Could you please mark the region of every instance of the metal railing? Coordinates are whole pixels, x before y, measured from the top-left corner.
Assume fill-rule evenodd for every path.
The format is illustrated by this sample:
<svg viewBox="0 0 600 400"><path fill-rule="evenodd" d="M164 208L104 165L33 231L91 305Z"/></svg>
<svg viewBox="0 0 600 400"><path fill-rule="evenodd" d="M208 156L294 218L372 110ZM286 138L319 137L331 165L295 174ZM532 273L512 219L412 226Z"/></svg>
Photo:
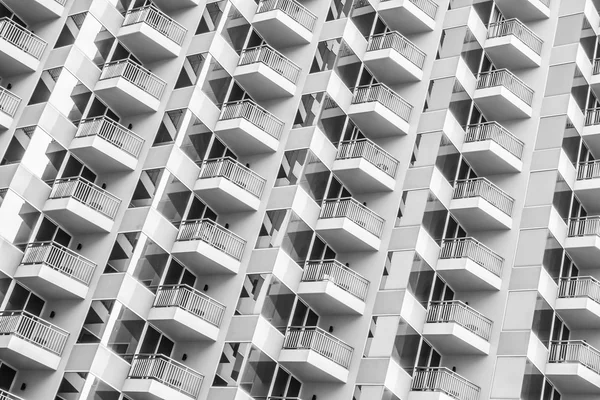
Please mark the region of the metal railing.
<svg viewBox="0 0 600 400"><path fill-rule="evenodd" d="M465 138L465 143L491 140L521 160L525 143L519 139L497 122L485 122L487 123L474 124L467 126L467 130Z"/></svg>
<svg viewBox="0 0 600 400"><path fill-rule="evenodd" d="M97 265L90 260L63 246L54 242L36 242L28 244L21 262L22 265L44 264L55 270L64 274L88 286L90 283Z"/></svg>
<svg viewBox="0 0 600 400"><path fill-rule="evenodd" d="M384 219L353 198L342 198L340 199L327 199L323 201L319 218L323 219L332 218L347 218L368 231L380 239L383 229L384 223Z"/></svg>
<svg viewBox="0 0 600 400"><path fill-rule="evenodd" d="M97 136L105 140L121 150L131 155L137 159L139 156L144 143L144 139L118 123L105 116L81 120L75 138L79 138L91 136Z"/></svg>
<svg viewBox="0 0 600 400"><path fill-rule="evenodd" d="M477 82L477 89L489 88L499 86L503 86L528 105L531 106L533 98L534 91L530 88L519 78L507 69L501 69L497 70L480 73Z"/></svg>
<svg viewBox="0 0 600 400"><path fill-rule="evenodd" d="M371 36L370 35L367 47L367 51L371 51L392 48L416 66L422 69L427 55L413 43L397 31L394 31L385 33Z"/></svg>
<svg viewBox="0 0 600 400"><path fill-rule="evenodd" d="M164 81L145 68L127 59L113 62L104 65L99 80L103 80L120 77L126 80L158 100L162 97L166 84Z"/></svg>
<svg viewBox="0 0 600 400"><path fill-rule="evenodd" d="M550 348L548 362L553 363L577 363L583 365L598 374L600 374L600 351L583 341L579 340L568 340L566 341L552 341L550 344Z"/></svg>
<svg viewBox="0 0 600 400"><path fill-rule="evenodd" d="M177 241L200 240L205 242L219 249L225 253L239 261L241 259L246 243L246 241L210 219L202 219L200 220L189 220L181 222L180 229L177 237Z"/></svg>
<svg viewBox="0 0 600 400"><path fill-rule="evenodd" d="M221 324L226 307L222 304L211 298L205 294L187 285L164 285L158 287L153 307L157 308L170 307L178 307L191 313L203 320L217 327Z"/></svg>
<svg viewBox="0 0 600 400"><path fill-rule="evenodd" d="M167 386L195 399L199 396L204 376L190 368L170 358L160 354L136 354L132 356L131 366L127 379L149 379L157 381Z"/></svg>
<svg viewBox="0 0 600 400"><path fill-rule="evenodd" d="M600 216L588 216L590 217L570 218L568 221L568 236L570 237L600 235Z"/></svg>
<svg viewBox="0 0 600 400"><path fill-rule="evenodd" d="M123 22L123 26L131 25L144 22L167 38L181 46L185 38L187 31L187 29L152 5L142 6L128 11Z"/></svg>
<svg viewBox="0 0 600 400"><path fill-rule="evenodd" d="M600 125L600 108L591 108L586 110L585 119L585 126L587 126Z"/></svg>
<svg viewBox="0 0 600 400"><path fill-rule="evenodd" d="M296 84L301 70L298 66L286 57L268 45L261 45L261 46L249 48L243 50L238 65L241 66L257 63L262 63L278 73L278 74L295 84Z"/></svg>
<svg viewBox="0 0 600 400"><path fill-rule="evenodd" d="M0 87L0 111L10 116L10 117L14 117L19 106L21 102L21 98L16 95L7 89Z"/></svg>
<svg viewBox="0 0 600 400"><path fill-rule="evenodd" d="M100 187L80 177L75 177L71 178L65 178L56 180L53 185L49 198L55 199L71 197L89 207L113 220L114 220L121 204L121 200Z"/></svg>
<svg viewBox="0 0 600 400"><path fill-rule="evenodd" d="M199 179L222 177L227 179L256 197L260 199L266 183L266 180L236 160L230 157L222 157L224 158L209 159L202 162Z"/></svg>
<svg viewBox="0 0 600 400"><path fill-rule="evenodd" d="M47 46L45 41L28 30L7 17L0 18L0 39L4 40L38 60L40 60Z"/></svg>
<svg viewBox="0 0 600 400"><path fill-rule="evenodd" d="M600 281L593 277L589 276L579 276L577 277L566 277L560 278L558 296L560 298L575 298L586 297L600 304Z"/></svg>
<svg viewBox="0 0 600 400"><path fill-rule="evenodd" d="M65 346L67 340L69 336L68 332L25 311L0 311L0 335L13 335L31 343L43 349L60 356Z"/></svg>
<svg viewBox="0 0 600 400"><path fill-rule="evenodd" d="M371 85L361 86L355 88L352 99L352 104L357 104L373 102L378 102L387 108L402 119L408 122L413 108L409 103L384 84L375 84Z"/></svg>
<svg viewBox="0 0 600 400"><path fill-rule="evenodd" d="M540 56L543 44L543 40L532 31L524 24L516 18L490 23L488 29L487 38L494 38L512 35L517 38L537 54Z"/></svg>
<svg viewBox="0 0 600 400"><path fill-rule="evenodd" d="M465 238L445 239L442 243L439 259L457 259L466 258L476 263L495 275L501 277L504 261L504 259L482 243L473 238L469 237Z"/></svg>
<svg viewBox="0 0 600 400"><path fill-rule="evenodd" d="M368 292L369 284L368 280L336 260L324 260L320 261L306 261L301 280L303 282L313 282L328 281L333 283L337 286L361 300L365 300Z"/></svg>
<svg viewBox="0 0 600 400"><path fill-rule="evenodd" d="M306 349L314 351L345 368L349 368L354 350L352 347L318 327L288 327L285 335L283 349Z"/></svg>
<svg viewBox="0 0 600 400"><path fill-rule="evenodd" d="M12 394L4 390L0 389L0 400L23 400L22 398Z"/></svg>
<svg viewBox="0 0 600 400"><path fill-rule="evenodd" d="M466 379L451 370L447 368L433 368L417 367L414 371L411 389L413 391L442 392L455 399L460 400L478 400L480 393L480 388Z"/></svg>
<svg viewBox="0 0 600 400"><path fill-rule="evenodd" d="M369 139L356 139L354 140L344 141L340 142L338 148L336 156L336 160L352 159L357 158L363 158L388 175L393 178L396 176L397 170L400 162L382 148Z"/></svg>
<svg viewBox="0 0 600 400"><path fill-rule="evenodd" d="M280 10L282 11L291 18L307 29L312 32L317 19L316 15L314 14L304 6L293 0L261 0L258 5L256 13L257 14L274 10Z"/></svg>
<svg viewBox="0 0 600 400"><path fill-rule="evenodd" d="M466 329L487 341L489 341L491 334L493 322L489 319L478 312L461 301L454 300L452 301L430 302L427 312L426 323L456 323Z"/></svg>
<svg viewBox="0 0 600 400"><path fill-rule="evenodd" d="M457 180L455 183L453 195L453 199L462 199L476 197L480 197L487 201L494 206L509 216L511 216L514 205L514 199L508 195L501 189L486 178L472 178L474 179Z"/></svg>
<svg viewBox="0 0 600 400"><path fill-rule="evenodd" d="M593 60L593 75L595 75L600 74L600 58L597 58Z"/></svg>
<svg viewBox="0 0 600 400"><path fill-rule="evenodd" d="M278 140L280 139L284 128L284 123L269 112L251 100L242 100L242 101L226 103L223 105L219 119L220 121L241 118L245 119L254 125Z"/></svg>
<svg viewBox="0 0 600 400"><path fill-rule="evenodd" d="M577 180L586 180L598 178L600 177L600 160L590 160L592 161L583 162L579 163L578 167L577 176Z"/></svg>

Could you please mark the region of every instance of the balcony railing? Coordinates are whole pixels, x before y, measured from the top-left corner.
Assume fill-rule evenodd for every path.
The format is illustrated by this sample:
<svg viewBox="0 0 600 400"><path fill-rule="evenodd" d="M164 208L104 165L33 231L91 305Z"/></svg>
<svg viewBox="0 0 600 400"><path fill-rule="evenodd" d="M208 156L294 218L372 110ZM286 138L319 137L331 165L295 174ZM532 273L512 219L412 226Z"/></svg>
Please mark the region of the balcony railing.
<svg viewBox="0 0 600 400"><path fill-rule="evenodd" d="M201 166L201 170L199 175L199 179L222 177L227 179L256 197L260 199L266 183L266 180L251 170L232 158L228 157L205 160Z"/></svg>
<svg viewBox="0 0 600 400"><path fill-rule="evenodd" d="M485 123L475 124L467 126L467 132L465 138L465 143L469 143L483 141L491 140L493 141L519 159L522 158L524 143L501 125L496 122L487 122Z"/></svg>
<svg viewBox="0 0 600 400"><path fill-rule="evenodd" d="M600 125L600 108L592 108L586 110L585 121L585 126L589 126Z"/></svg>
<svg viewBox="0 0 600 400"><path fill-rule="evenodd" d="M490 339L493 322L489 319L467 305L460 301L444 301L440 302L430 302L427 312L426 323L456 323L466 329L487 341Z"/></svg>
<svg viewBox="0 0 600 400"><path fill-rule="evenodd" d="M414 372L411 389L413 391L441 392L457 400L479 400L480 388L456 373L446 368L429 368L417 367Z"/></svg>
<svg viewBox="0 0 600 400"><path fill-rule="evenodd" d="M424 65L426 54L413 43L397 31L394 31L386 33L370 36L368 44L367 51L372 51L391 48L396 51L411 62L417 67L422 69Z"/></svg>
<svg viewBox="0 0 600 400"><path fill-rule="evenodd" d="M220 327L226 307L220 303L201 292L187 285L166 285L158 287L153 307L157 308L170 307L178 307L187 311L195 315L201 319L215 326Z"/></svg>
<svg viewBox="0 0 600 400"><path fill-rule="evenodd" d="M133 9L127 12L122 26L126 26L144 22L178 45L181 46L186 35L187 29L182 26L171 18L152 5L149 5Z"/></svg>
<svg viewBox="0 0 600 400"><path fill-rule="evenodd" d="M520 79L507 69L501 69L497 70L480 73L477 82L477 89L491 88L492 87L503 86L528 105L531 106L533 98L534 91L530 88Z"/></svg>
<svg viewBox="0 0 600 400"><path fill-rule="evenodd" d="M353 348L325 331L318 327L288 327L285 335L283 349L302 349L312 350L347 369L350 365L353 352Z"/></svg>
<svg viewBox="0 0 600 400"><path fill-rule="evenodd" d="M578 164L577 180L585 180L599 178L600 176L600 160L591 160L593 161L582 162Z"/></svg>
<svg viewBox="0 0 600 400"><path fill-rule="evenodd" d="M0 400L23 400L22 398L12 394L4 390L0 389Z"/></svg>
<svg viewBox="0 0 600 400"><path fill-rule="evenodd" d="M135 86L157 99L161 98L165 88L166 83L151 72L143 67L128 60L121 60L110 63L104 65L101 75L99 80L103 80L120 77L126 80Z"/></svg>
<svg viewBox="0 0 600 400"><path fill-rule="evenodd" d="M313 13L304 6L292 0L261 0L257 8L256 14L262 13L275 10L280 10L282 11L291 18L307 29L312 32L317 18Z"/></svg>
<svg viewBox="0 0 600 400"><path fill-rule="evenodd" d="M132 357L130 370L127 379L149 379L157 381L177 391L195 399L199 396L204 376L188 367L170 358L160 354L137 354Z"/></svg>
<svg viewBox="0 0 600 400"><path fill-rule="evenodd" d="M222 108L221 114L219 120L227 120L239 118L243 118L278 140L280 139L284 128L284 123L269 112L255 103L251 100L243 100L237 102L225 103Z"/></svg>
<svg viewBox="0 0 600 400"><path fill-rule="evenodd" d="M442 259L459 259L466 258L471 260L500 278L502 272L504 259L486 246L473 238L456 238L454 239L446 239L443 241L439 258Z"/></svg>
<svg viewBox="0 0 600 400"><path fill-rule="evenodd" d="M516 18L506 20L492 23L491 22L488 29L487 38L494 38L512 35L517 38L537 54L540 55L544 41L540 38L524 24Z"/></svg>
<svg viewBox="0 0 600 400"><path fill-rule="evenodd" d="M245 247L246 241L227 229L208 219L192 220L182 221L179 232L177 237L177 241L201 240L219 249L225 253L239 261L241 258Z"/></svg>
<svg viewBox="0 0 600 400"><path fill-rule="evenodd" d="M585 342L578 340L571 340L567 341L551 341L548 361L551 363L576 363L581 364L598 374L600 374L600 351L599 351Z"/></svg>
<svg viewBox="0 0 600 400"><path fill-rule="evenodd" d="M19 106L21 102L21 98L20 98L8 90L4 88L0 87L0 111L10 116L10 117L14 117Z"/></svg>
<svg viewBox="0 0 600 400"><path fill-rule="evenodd" d="M434 20L436 15L438 7L437 3L436 3L432 0L408 0L431 18ZM382 2L385 1L391 1L389 0L382 0Z"/></svg>
<svg viewBox="0 0 600 400"><path fill-rule="evenodd" d="M0 19L0 39L4 40L40 61L47 44L45 41L20 25L6 17Z"/></svg>
<svg viewBox="0 0 600 400"><path fill-rule="evenodd" d="M80 121L78 130L75 137L78 138L93 136L97 136L105 140L120 149L138 159L144 143L144 139L118 123L104 116L100 117L87 119Z"/></svg>
<svg viewBox="0 0 600 400"><path fill-rule="evenodd" d="M593 75L595 75L600 74L600 58L597 58L593 60Z"/></svg>
<svg viewBox="0 0 600 400"><path fill-rule="evenodd" d="M565 277L560 279L558 297L561 298L577 298L586 297L600 304L600 281L593 277L589 276L579 276L577 277Z"/></svg>
<svg viewBox="0 0 600 400"><path fill-rule="evenodd" d="M474 178L472 179L460 180L456 181L453 194L453 199L462 199L476 197L480 197L487 201L494 206L509 216L511 216L514 204L514 199L508 195L497 186L485 178Z"/></svg>
<svg viewBox="0 0 600 400"><path fill-rule="evenodd" d="M303 274L301 280L303 282L315 282L328 281L343 289L349 293L363 301L365 300L368 292L369 284L368 280L347 267L338 261L334 260L325 260L321 261L307 261L304 267Z"/></svg>
<svg viewBox="0 0 600 400"><path fill-rule="evenodd" d="M368 139L357 139L355 140L343 141L339 143L336 160L352 159L357 158L363 158L391 177L394 178L397 172L399 161L393 157L382 148L370 140Z"/></svg>
<svg viewBox="0 0 600 400"><path fill-rule="evenodd" d="M383 230L384 223L384 219L353 198L343 198L339 199L327 199L323 202L319 218L323 219L334 218L347 218L367 230L367 231L380 238Z"/></svg>
<svg viewBox="0 0 600 400"><path fill-rule="evenodd" d="M241 66L257 63L263 63L283 77L296 85L301 69L299 67L286 57L268 45L262 45L260 46L246 49L242 52L238 65Z"/></svg>
<svg viewBox="0 0 600 400"><path fill-rule="evenodd" d="M20 338L48 351L60 356L65 346L69 333L66 331L25 311L0 311L0 335L12 335Z"/></svg>
<svg viewBox="0 0 600 400"><path fill-rule="evenodd" d="M408 122L413 108L409 103L384 84L372 84L374 85L360 86L355 88L352 100L352 104L359 104L373 102L378 102L387 108L402 119Z"/></svg>
<svg viewBox="0 0 600 400"><path fill-rule="evenodd" d="M51 242L38 242L29 244L26 249L21 264L23 265L44 264L59 272L60 272L88 286L90 283L97 265L88 259L57 243Z"/></svg>
<svg viewBox="0 0 600 400"><path fill-rule="evenodd" d="M587 236L591 236L596 235L600 236L600 216L590 216L588 217L574 218L570 218L568 222L568 237Z"/></svg>
<svg viewBox="0 0 600 400"><path fill-rule="evenodd" d="M71 197L111 219L114 220L121 204L121 200L100 187L80 177L66 178L56 180L52 188L49 198L52 199L66 198Z"/></svg>

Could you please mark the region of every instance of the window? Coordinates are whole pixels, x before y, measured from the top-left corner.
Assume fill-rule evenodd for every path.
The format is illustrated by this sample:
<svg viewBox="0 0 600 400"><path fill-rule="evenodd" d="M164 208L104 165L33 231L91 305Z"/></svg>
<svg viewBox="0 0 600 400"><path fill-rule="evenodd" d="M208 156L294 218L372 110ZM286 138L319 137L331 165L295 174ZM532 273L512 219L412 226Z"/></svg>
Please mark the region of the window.
<svg viewBox="0 0 600 400"><path fill-rule="evenodd" d="M219 2L207 3L202 18L199 24L195 33L196 35L215 31L223 15L223 10L227 2L225 1L217 1Z"/></svg>
<svg viewBox="0 0 600 400"><path fill-rule="evenodd" d="M94 300L91 304L85 319L84 323L76 343L100 343L108 322L109 317L114 305L115 300Z"/></svg>
<svg viewBox="0 0 600 400"><path fill-rule="evenodd" d="M185 109L180 109L178 110L173 110L165 112L154 141L153 146L155 146L173 143L178 132L182 125L185 112Z"/></svg>
<svg viewBox="0 0 600 400"><path fill-rule="evenodd" d="M187 56L182 67L180 74L175 86L175 89L187 87L195 85L197 81L199 73L205 60L205 56L201 54L196 54L194 55Z"/></svg>

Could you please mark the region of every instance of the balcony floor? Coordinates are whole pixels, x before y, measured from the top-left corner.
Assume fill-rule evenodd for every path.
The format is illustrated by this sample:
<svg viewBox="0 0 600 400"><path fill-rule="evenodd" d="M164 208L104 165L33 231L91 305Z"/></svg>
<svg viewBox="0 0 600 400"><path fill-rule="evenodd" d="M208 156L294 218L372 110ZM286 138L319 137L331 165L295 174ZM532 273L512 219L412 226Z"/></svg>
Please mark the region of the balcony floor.
<svg viewBox="0 0 600 400"><path fill-rule="evenodd" d="M512 18L518 18L522 21L529 21L543 19L548 19L550 16L550 10L538 0L496 0L496 4L503 14L505 18L509 19Z"/></svg>
<svg viewBox="0 0 600 400"><path fill-rule="evenodd" d="M347 381L349 373L347 369L323 356L312 350L300 349L282 349L279 356L279 362L299 379L304 382L317 382L344 383Z"/></svg>
<svg viewBox="0 0 600 400"><path fill-rule="evenodd" d="M59 18L62 14L64 10L64 6L60 5L57 1L53 0L3 0L3 3L21 18L29 24L34 24L42 21L46 21Z"/></svg>
<svg viewBox="0 0 600 400"><path fill-rule="evenodd" d="M240 212L257 211L260 205L261 200L250 193L244 188L223 177L208 178L198 179L194 187L194 192L212 208L216 213L231 213Z"/></svg>
<svg viewBox="0 0 600 400"><path fill-rule="evenodd" d="M173 246L171 253L188 267L192 269L195 273L200 275L221 274L237 274L240 267L240 262L217 248L201 240L191 240L187 241L176 241Z"/></svg>
<svg viewBox="0 0 600 400"><path fill-rule="evenodd" d="M174 400L190 400L193 398L181 392L164 384L152 379L133 379L127 378L123 385L122 392L134 400L161 400L165 399Z"/></svg>
<svg viewBox="0 0 600 400"><path fill-rule="evenodd" d="M161 307L155 308L153 307L148 315L147 320L157 327L174 340L179 341L216 341L219 333L219 328L214 325L179 307Z"/></svg>
<svg viewBox="0 0 600 400"><path fill-rule="evenodd" d="M408 395L408 400L456 400L455 398L448 395L442 392L436 391L410 391Z"/></svg>
<svg viewBox="0 0 600 400"><path fill-rule="evenodd" d="M256 14L252 22L253 27L267 40L269 44L277 49L308 44L312 41L312 32L286 14L282 11L277 9Z"/></svg>
<svg viewBox="0 0 600 400"><path fill-rule="evenodd" d="M541 56L535 52L514 35L509 35L505 36L488 38L485 43L485 50L495 64L497 68L507 68L513 70L527 68L533 68L541 66Z"/></svg>
<svg viewBox="0 0 600 400"><path fill-rule="evenodd" d="M368 138L375 138L406 135L410 127L409 123L405 121L385 106L377 101L355 104L351 104L348 110L348 115L353 121L363 132Z"/></svg>
<svg viewBox="0 0 600 400"><path fill-rule="evenodd" d="M279 146L279 140L265 132L261 129L247 120L242 118L218 121L215 127L215 134L237 154L242 155L251 155L276 152Z"/></svg>
<svg viewBox="0 0 600 400"><path fill-rule="evenodd" d="M352 193L364 193L387 192L393 191L396 184L396 180L386 173L375 166L364 158L354 158L350 159L343 159L334 161L333 168L334 173Z"/></svg>
<svg viewBox="0 0 600 400"><path fill-rule="evenodd" d="M121 111L125 115L133 115L149 113L157 111L160 105L160 101L143 90L123 78L118 77L114 78L101 80L96 84L94 91L96 95L106 102L108 106Z"/></svg>
<svg viewBox="0 0 600 400"><path fill-rule="evenodd" d="M143 63L149 63L161 60L174 58L178 56L181 51L181 47L145 22L138 23L121 27L117 35L119 40Z"/></svg>
<svg viewBox="0 0 600 400"><path fill-rule="evenodd" d="M317 221L316 228L317 233L325 239L328 244L338 252L377 251L381 244L381 240L356 223L346 218L329 218L327 219L320 219Z"/></svg>
<svg viewBox="0 0 600 400"><path fill-rule="evenodd" d="M114 224L113 220L95 210L72 198L68 198L48 199L44 205L43 211L48 216L60 224L65 229L73 233L107 233L111 231Z"/></svg>
<svg viewBox="0 0 600 400"><path fill-rule="evenodd" d="M485 176L497 174L514 173L521 172L523 163L515 156L492 140L487 140L483 141L464 143L462 149L463 154L470 164L480 176Z"/></svg>
<svg viewBox="0 0 600 400"><path fill-rule="evenodd" d="M13 117L12 117L5 113L0 110L0 130L4 130L9 129L12 125L14 120Z"/></svg>
<svg viewBox="0 0 600 400"><path fill-rule="evenodd" d="M575 298L557 298L555 304L555 309L568 326L572 329L596 329L600 328L600 304L587 297L579 297Z"/></svg>
<svg viewBox="0 0 600 400"><path fill-rule="evenodd" d="M158 8L164 11L171 11L177 9L188 8L196 6L200 4L200 0L153 0L153 3L158 6Z"/></svg>
<svg viewBox="0 0 600 400"><path fill-rule="evenodd" d="M590 369L579 363L548 363L546 366L546 375L561 393L586 394L600 395L600 376Z"/></svg>
<svg viewBox="0 0 600 400"><path fill-rule="evenodd" d="M8 77L12 76L37 71L40 62L34 57L26 53L17 47L3 39L0 39L0 75Z"/></svg>
<svg viewBox="0 0 600 400"><path fill-rule="evenodd" d="M95 135L86 137L74 138L70 145L69 149L88 166L95 171L112 172L134 171L138 160L133 156L120 149L99 136Z"/></svg>
<svg viewBox="0 0 600 400"><path fill-rule="evenodd" d="M0 359L10 365L18 369L45 370L57 370L61 357L30 342L12 335L0 335Z"/></svg>
<svg viewBox="0 0 600 400"><path fill-rule="evenodd" d="M234 77L240 84L247 91L257 100L264 100L275 99L285 97L292 97L296 91L296 85L265 64L261 63L254 63L237 67L234 73Z"/></svg>
<svg viewBox="0 0 600 400"><path fill-rule="evenodd" d="M14 278L44 298L53 299L85 299L88 292L88 287L84 284L44 264L35 264L33 265L20 265L15 274Z"/></svg>
<svg viewBox="0 0 600 400"><path fill-rule="evenodd" d="M501 289L502 282L501 278L486 269L470 259L464 258L458 259L440 259L437 264L436 269L440 276L454 289L460 291L482 291L493 290L497 291Z"/></svg>
<svg viewBox="0 0 600 400"><path fill-rule="evenodd" d="M512 228L512 218L497 208L487 201L480 197L472 197L461 199L452 199L450 203L450 212L456 217L463 227L469 231L508 230Z"/></svg>
<svg viewBox="0 0 600 400"><path fill-rule="evenodd" d="M391 29L397 30L403 34L409 34L430 32L435 29L435 20L434 20L408 0L389 0L391 1L380 2L378 8L378 12L384 21L389 25Z"/></svg>
<svg viewBox="0 0 600 400"><path fill-rule="evenodd" d="M600 178L591 178L593 179L577 180L575 181L574 190L578 198L585 207L588 213L593 214L600 213L600 202L598 202L600 194Z"/></svg>
<svg viewBox="0 0 600 400"><path fill-rule="evenodd" d="M320 315L363 315L365 308L365 303L355 296L330 281L319 281L315 282L300 282L296 293Z"/></svg>
<svg viewBox="0 0 600 400"><path fill-rule="evenodd" d="M600 154L600 124L598 125L584 126L583 130L581 135L585 142L590 148L593 154Z"/></svg>
<svg viewBox="0 0 600 400"><path fill-rule="evenodd" d="M423 71L418 67L395 50L393 49L381 49L366 52L364 58L364 62L371 72L376 76L378 80L388 85L421 81L423 78Z"/></svg>
<svg viewBox="0 0 600 400"><path fill-rule="evenodd" d="M449 323L425 323L423 330L423 335L440 353L445 355L449 354L456 355L485 355L489 354L490 348L490 343L482 338L456 323L451 322Z"/></svg>
<svg viewBox="0 0 600 400"><path fill-rule="evenodd" d="M565 249L569 255L577 265L580 270L584 270L598 267L598 259L600 259L600 237L597 235L585 236L567 237L565 241Z"/></svg>
<svg viewBox="0 0 600 400"><path fill-rule="evenodd" d="M495 87L476 89L474 95L474 101L481 110L488 120L502 121L507 120L530 118L532 114L532 108L507 89L501 86Z"/></svg>

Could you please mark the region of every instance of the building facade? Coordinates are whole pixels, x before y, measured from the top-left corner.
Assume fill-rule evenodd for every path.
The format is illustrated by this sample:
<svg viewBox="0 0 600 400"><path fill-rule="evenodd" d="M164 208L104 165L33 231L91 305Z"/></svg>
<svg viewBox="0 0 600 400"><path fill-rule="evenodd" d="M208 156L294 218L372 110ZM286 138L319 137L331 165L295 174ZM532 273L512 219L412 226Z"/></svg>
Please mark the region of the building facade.
<svg viewBox="0 0 600 400"><path fill-rule="evenodd" d="M600 0L0 0L0 400L479 400L591 400L600 397L600 102Z"/></svg>

